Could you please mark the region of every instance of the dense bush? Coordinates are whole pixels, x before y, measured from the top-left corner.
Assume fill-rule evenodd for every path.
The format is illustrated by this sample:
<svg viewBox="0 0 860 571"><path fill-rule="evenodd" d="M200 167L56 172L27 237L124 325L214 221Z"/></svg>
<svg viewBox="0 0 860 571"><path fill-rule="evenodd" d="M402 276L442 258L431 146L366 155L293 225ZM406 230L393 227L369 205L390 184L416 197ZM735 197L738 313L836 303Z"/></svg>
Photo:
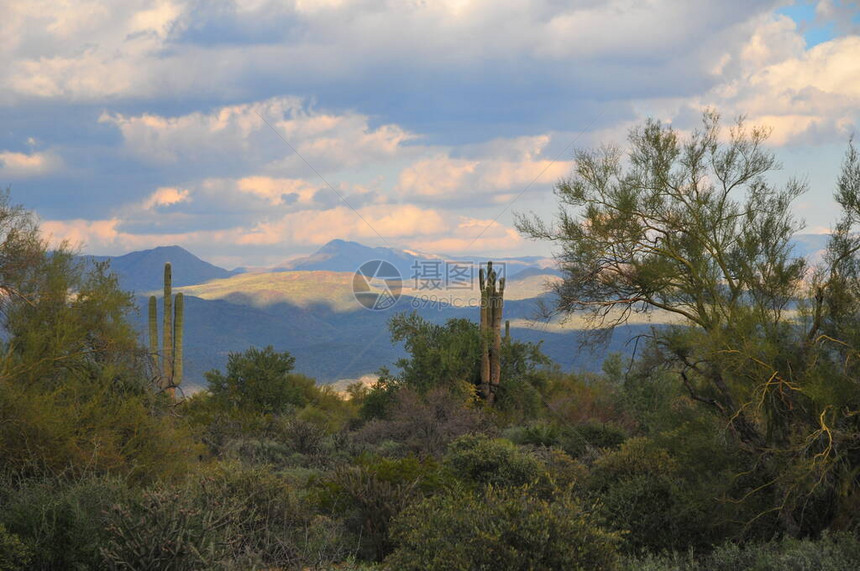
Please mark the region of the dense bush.
<svg viewBox="0 0 860 571"><path fill-rule="evenodd" d="M395 441L401 444L402 452L414 454L438 456L443 454L448 444L459 436L486 428L487 420L481 412L473 407L459 394L442 388L432 389L424 396L411 389L405 388L398 391L390 405L387 419L375 419L366 424L356 435L360 441L377 444L386 441Z"/></svg>
<svg viewBox="0 0 860 571"><path fill-rule="evenodd" d="M391 519L413 502L445 486L447 479L433 459L420 460L414 457L399 459L376 459L363 456L355 465L338 468L319 483L315 494L318 505L329 513L340 516L359 541L361 547L360 556L365 559L380 561L392 548L389 534Z"/></svg>
<svg viewBox="0 0 860 571"><path fill-rule="evenodd" d="M281 413L289 407L302 407L312 401L317 391L314 380L303 375L291 373L296 359L287 352L276 352L271 345L261 350L253 346L244 352L229 354L225 373L215 370L207 372L205 376L213 399L225 410L235 409L265 413Z"/></svg>
<svg viewBox="0 0 860 571"><path fill-rule="evenodd" d="M559 445L562 435L562 429L555 424L546 422L535 422L530 424L521 426L514 426L509 428L502 433L504 437L519 445L529 445L550 447Z"/></svg>
<svg viewBox="0 0 860 571"><path fill-rule="evenodd" d="M392 535L397 546L385 563L392 569L485 569L489 570L518 569L613 569L616 563L615 543L618 537L602 529L593 517L568 496L561 496L551 501L540 500L528 487L503 489L490 487L477 491L457 491L432 497L407 509L395 519Z"/></svg>
<svg viewBox="0 0 860 571"><path fill-rule="evenodd" d="M17 535L25 544L32 556L29 569L100 569L102 560L99 550L106 538L107 512L111 506L126 501L133 493L120 479L101 477L86 477L74 481L62 477L6 483L0 500L0 523L5 524L8 531Z"/></svg>
<svg viewBox="0 0 860 571"><path fill-rule="evenodd" d="M501 487L515 487L533 484L547 476L545 469L535 457L505 439L492 439L485 436L467 435L453 442L444 461L455 476L468 482L480 485L491 485Z"/></svg>
<svg viewBox="0 0 860 571"><path fill-rule="evenodd" d="M571 457L580 457L593 450L608 450L617 449L628 438L625 430L611 423L599 423L591 421L565 429L560 437L561 446Z"/></svg>
<svg viewBox="0 0 860 571"><path fill-rule="evenodd" d="M627 549L635 551L646 549L654 551L705 547L714 540L713 531L719 528L719 521L715 521L714 513L697 502L680 476L677 460L645 438L636 438L627 441L616 451L606 454L594 462L587 487L599 497L602 513L613 529L624 531L624 542Z"/></svg>
<svg viewBox="0 0 860 571"><path fill-rule="evenodd" d="M161 487L146 491L133 501L114 505L109 512L107 541L101 551L105 560L112 568L195 569L223 568L296 567L311 565L326 565L346 558L348 550L340 524L315 514L287 481L269 471L224 465L180 487Z"/></svg>
<svg viewBox="0 0 860 571"><path fill-rule="evenodd" d="M24 569L29 565L32 556L31 551L21 540L17 535L9 533L3 524L0 522L0 571L16 571Z"/></svg>
<svg viewBox="0 0 860 571"><path fill-rule="evenodd" d="M789 538L771 542L745 545L730 543L719 546L709 555L697 558L690 553L673 553L624 558L620 569L627 571L733 571L744 569L759 571L840 571L860 568L860 539L853 535L845 533L826 534L819 540L800 540Z"/></svg>

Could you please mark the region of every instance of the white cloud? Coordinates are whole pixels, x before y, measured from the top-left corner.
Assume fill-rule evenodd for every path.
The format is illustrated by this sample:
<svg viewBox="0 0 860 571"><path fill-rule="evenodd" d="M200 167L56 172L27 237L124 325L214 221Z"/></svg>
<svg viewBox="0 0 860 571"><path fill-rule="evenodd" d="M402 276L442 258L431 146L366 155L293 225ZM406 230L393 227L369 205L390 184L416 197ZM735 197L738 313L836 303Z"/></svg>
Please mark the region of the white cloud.
<svg viewBox="0 0 860 571"><path fill-rule="evenodd" d="M337 238L378 242L382 238L399 242L417 236L439 235L450 228L440 213L433 209L424 209L410 205L373 205L355 210L342 206L326 210L293 212L276 221L259 223L237 238L239 243L260 245L297 244L318 246Z"/></svg>
<svg viewBox="0 0 860 571"><path fill-rule="evenodd" d="M104 209L90 220L51 221L55 232L114 252L173 241L201 251L248 249L258 258L294 253L339 237L378 242L378 236L336 196L341 194L387 239L431 251L453 252L526 248L514 229L491 219L533 181L536 187L513 206L522 208L546 201L548 186L570 171L569 156L554 157L571 140L582 146L623 141L627 128L650 114L686 129L704 106L716 106L727 118L740 112L774 127L773 143L798 145L843 138L857 126L860 103L860 37L852 30L809 50L795 22L772 11L784 3L772 0L679 3L662 0L640 3L629 0L441 0L437 2L370 0L196 2L191 0L68 1L13 2L0 21L0 72L5 80L0 109L11 116L56 105L58 118L101 113L101 125L90 125L92 140L46 151L0 151L0 181L57 173L74 164L77 189L86 187L87 175L102 186ZM844 18L844 4L823 0L817 4L820 18ZM12 124L0 148L12 148L29 135ZM53 143L47 130L36 131L39 148ZM105 150L116 132L122 139L119 153ZM120 171L123 193L111 196ZM126 164L105 168L103 156ZM94 160L90 148L106 153ZM587 124L590 133L573 133Z"/></svg>
<svg viewBox="0 0 860 571"><path fill-rule="evenodd" d="M8 151L0 151L0 179L21 179L42 176L56 172L62 168L63 162L59 156L51 152L42 152L24 153Z"/></svg>
<svg viewBox="0 0 860 571"><path fill-rule="evenodd" d="M120 223L119 219L95 220L73 219L75 220L49 220L41 222L41 230L49 239L54 246L66 240L73 246L79 246L92 253L115 247L123 247L128 243L117 241L120 237L117 227Z"/></svg>
<svg viewBox="0 0 860 571"><path fill-rule="evenodd" d="M714 105L726 115L744 114L750 122L768 125L774 129L769 143L777 145L844 141L857 127L860 117L860 35L838 37L808 49L795 23L785 16L768 16L760 19L751 37L738 53L732 56L733 62L727 65L727 74L723 81L706 94L678 102L678 107L690 106L698 108Z"/></svg>
<svg viewBox="0 0 860 571"><path fill-rule="evenodd" d="M187 189L182 189L171 187L160 187L154 192L143 202L142 206L144 210L152 210L161 207L170 206L181 203L190 201L190 191Z"/></svg>
<svg viewBox="0 0 860 571"><path fill-rule="evenodd" d="M298 204L305 205L311 204L315 193L319 190L318 186L312 185L301 179L276 178L264 176L248 176L237 181L237 190L264 198L273 206L280 205L295 199Z"/></svg>
<svg viewBox="0 0 860 571"><path fill-rule="evenodd" d="M121 218L98 220L49 220L42 223L42 228L55 244L65 239L91 253L118 253L157 245L178 244L198 252L215 252L237 246L280 247L283 253L293 246L319 246L335 238L380 242L379 234L399 244L417 237L442 236L452 228L443 214L433 209L423 209L409 205L394 206L374 205L358 209L358 214L345 206L319 211L291 212L275 220L217 230L176 231L164 233L135 233L123 231Z"/></svg>
<svg viewBox="0 0 860 571"><path fill-rule="evenodd" d="M443 153L419 160L403 169L398 178L397 189L403 197L408 199L429 200L448 198L474 199L476 195L493 195L517 193L531 185L553 183L570 171L572 162L542 156L551 139L548 135L496 141L466 149L470 158L458 158Z"/></svg>
<svg viewBox="0 0 860 571"><path fill-rule="evenodd" d="M702 38L718 37L721 44L738 40L738 25L778 4L769 0L710 2L699 0L679 4L667 0L639 3L628 0L558 2L554 0L451 0L439 2L343 0L286 3L271 1L216 3L135 0L111 3L83 0L56 3L39 0L13 3L0 26L6 47L0 60L8 89L2 96L10 102L33 96L81 101L106 101L117 98L161 99L165 92L180 98L228 94L248 98L256 79L278 80L283 87L298 83L348 85L364 77L367 83L388 81L378 73L383 69L420 80L423 73L468 73L489 67L500 73L511 70L538 80L561 62L568 70L571 94L576 93L574 83L609 61L632 70L643 59L647 65L664 68L681 55L706 58L713 47ZM702 77L701 70L690 65L685 71ZM611 79L625 81L625 73Z"/></svg>
<svg viewBox="0 0 860 571"><path fill-rule="evenodd" d="M427 252L438 252L448 254L471 254L478 252L489 254L507 254L520 248L525 241L514 228L508 227L495 220L485 220L468 217L460 217L452 232L430 237L418 237L411 240L410 245L415 248Z"/></svg>
<svg viewBox="0 0 860 571"><path fill-rule="evenodd" d="M150 96L159 94L158 71L164 68L160 57L169 33L182 10L180 4L167 0L131 0L127 2L113 3L85 0L59 2L39 0L4 5L4 17L0 27L5 47L0 53L0 69L6 79L0 101L14 102L26 98L34 97L81 101L130 96Z"/></svg>
<svg viewBox="0 0 860 571"><path fill-rule="evenodd" d="M445 149L416 143L404 144L415 136L394 124L370 128L368 117L354 112L338 114L308 108L299 98L284 97L173 117L139 115L103 114L100 121L118 126L123 137L125 153L151 165L171 168L178 163L190 177L202 170L237 174L230 177L208 177L202 181L185 180L184 185L195 189L212 208L225 204L233 212L266 210L269 214L306 208L324 209L340 202L338 194L356 198L360 206L367 202L416 201L425 203L441 199L453 199L457 204L482 204L506 202L531 184L547 185L570 171L571 163L546 154L554 138L548 135L495 139L484 143ZM373 166L385 175L376 177L375 189L366 189L359 183L338 181L342 177L353 181L355 170ZM283 144L263 121L264 116L309 163L312 169ZM328 180L338 188L333 193L314 172L340 172L339 178ZM256 199L240 205L237 195Z"/></svg>
<svg viewBox="0 0 860 571"><path fill-rule="evenodd" d="M317 110L297 97L280 97L259 102L221 107L207 113L197 112L175 117L146 114L135 116L103 113L99 122L115 125L121 131L126 151L131 155L154 165L191 164L239 164L264 166L275 172L308 172L308 166L291 150L290 145L316 169L340 169L390 158L403 150L403 144L415 137L396 125L370 126L369 117L353 112L337 114Z"/></svg>

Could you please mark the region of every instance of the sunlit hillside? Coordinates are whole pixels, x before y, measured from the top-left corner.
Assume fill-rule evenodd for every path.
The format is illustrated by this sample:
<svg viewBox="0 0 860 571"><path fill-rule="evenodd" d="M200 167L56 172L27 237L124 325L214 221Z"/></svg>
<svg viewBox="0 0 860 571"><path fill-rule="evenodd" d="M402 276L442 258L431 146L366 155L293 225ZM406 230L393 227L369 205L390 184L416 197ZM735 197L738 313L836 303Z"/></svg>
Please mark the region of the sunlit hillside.
<svg viewBox="0 0 860 571"><path fill-rule="evenodd" d="M177 288L178 291L207 300L224 300L232 303L257 307L265 307L281 303L288 303L295 306L305 308L324 306L336 312L343 312L361 310L361 306L356 302L352 292L352 274L341 272L317 271L281 272L242 274L223 279L214 280L197 285Z"/></svg>
<svg viewBox="0 0 860 571"><path fill-rule="evenodd" d="M352 289L354 273L344 272L313 271L280 272L239 274L225 279L218 279L195 285L175 289L186 294L208 300L223 300L237 304L264 307L286 303L302 308L325 307L334 312L351 312L365 309L355 300ZM417 287L413 281L404 280L401 295L451 304L457 307L476 307L479 302L478 284L474 283L472 288L440 290ZM551 275L533 275L520 279L510 279L504 295L509 300L524 300L538 297L546 292L547 282L558 279ZM158 295L158 291L148 292Z"/></svg>

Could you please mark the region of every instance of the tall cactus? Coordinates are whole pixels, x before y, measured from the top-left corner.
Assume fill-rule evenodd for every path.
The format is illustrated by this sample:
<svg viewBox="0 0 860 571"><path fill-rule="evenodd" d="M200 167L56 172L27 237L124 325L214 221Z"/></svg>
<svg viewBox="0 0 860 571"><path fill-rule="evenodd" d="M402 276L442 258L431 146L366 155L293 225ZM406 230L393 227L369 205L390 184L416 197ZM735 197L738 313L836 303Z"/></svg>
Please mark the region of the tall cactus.
<svg viewBox="0 0 860 571"><path fill-rule="evenodd" d="M155 296L151 296L149 300L149 345L154 365L160 371L159 378L159 386L173 396L176 388L181 384L183 373L183 338L184 316L184 299L182 293L177 293L174 306L172 291L172 271L170 263L166 263L164 270L164 290L163 343L160 353L158 345L157 300Z"/></svg>
<svg viewBox="0 0 860 571"><path fill-rule="evenodd" d="M163 343L162 356L163 364L162 371L165 379L172 380L173 374L173 319L172 296L172 270L171 265L169 262L164 265L164 291L163 302L164 306L163 319Z"/></svg>
<svg viewBox="0 0 860 571"><path fill-rule="evenodd" d="M156 368L160 367L158 360L158 346L157 303L157 299L155 295L149 297L149 349Z"/></svg>
<svg viewBox="0 0 860 571"><path fill-rule="evenodd" d="M498 278L490 260L487 264L486 274L482 267L479 271L479 283L481 290L480 328L481 338L481 386L480 391L482 396L488 404L492 404L500 381L501 373L501 349L502 343L501 328L503 308L503 299L505 284L505 278ZM506 323L506 334L508 328Z"/></svg>
<svg viewBox="0 0 860 571"><path fill-rule="evenodd" d="M173 386L180 386L183 374L183 336L184 314L184 297L181 292L176 294L174 309L174 334L173 339L174 343L173 360Z"/></svg>

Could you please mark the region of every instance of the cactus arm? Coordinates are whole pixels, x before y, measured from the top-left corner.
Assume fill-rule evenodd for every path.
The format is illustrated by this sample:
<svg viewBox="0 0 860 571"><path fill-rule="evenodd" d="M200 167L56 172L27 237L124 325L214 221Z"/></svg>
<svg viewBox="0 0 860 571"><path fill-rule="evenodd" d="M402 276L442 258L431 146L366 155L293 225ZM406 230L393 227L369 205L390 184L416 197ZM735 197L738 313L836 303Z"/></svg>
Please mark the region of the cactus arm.
<svg viewBox="0 0 860 571"><path fill-rule="evenodd" d="M158 337L157 314L157 298L153 294L149 299L148 314L149 336L149 349L150 357L153 361L156 367L158 367Z"/></svg>
<svg viewBox="0 0 860 571"><path fill-rule="evenodd" d="M480 324L479 328L480 338L481 357L480 368L480 394L485 399L489 399L490 382L489 336L490 337L489 287L483 267L479 269L480 297Z"/></svg>
<svg viewBox="0 0 860 571"><path fill-rule="evenodd" d="M184 315L184 297L181 292L176 294L174 309L174 347L173 386L178 386L181 384L183 372L183 337Z"/></svg>
<svg viewBox="0 0 860 571"><path fill-rule="evenodd" d="M163 372L166 384L170 387L173 377L173 325L172 320L173 316L172 301L172 272L170 263L166 263L164 269L164 293L163 302L164 306L163 325Z"/></svg>

